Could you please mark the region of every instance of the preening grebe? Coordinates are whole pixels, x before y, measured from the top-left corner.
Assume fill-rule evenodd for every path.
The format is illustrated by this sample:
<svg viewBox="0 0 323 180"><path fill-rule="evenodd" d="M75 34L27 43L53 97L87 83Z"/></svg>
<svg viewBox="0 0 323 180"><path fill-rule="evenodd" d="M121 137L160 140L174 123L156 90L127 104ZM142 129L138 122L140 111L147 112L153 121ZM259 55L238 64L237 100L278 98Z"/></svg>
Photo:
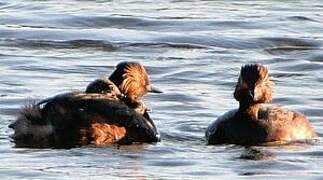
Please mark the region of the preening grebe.
<svg viewBox="0 0 323 180"><path fill-rule="evenodd" d="M17 120L8 127L14 129L13 139L18 147L33 147L42 148L46 147L61 148L68 148L91 143L98 145L102 145L114 143L123 144L130 144L136 142L156 142L160 140L158 132L153 122L147 113L147 109L140 98L148 92L160 92L151 87L149 80L148 75L144 67L138 63L132 62L124 62L119 64L108 80L97 80L91 83L87 88L85 93L81 92L75 92L58 95L44 100L36 104L30 105L22 109L18 116Z"/></svg>

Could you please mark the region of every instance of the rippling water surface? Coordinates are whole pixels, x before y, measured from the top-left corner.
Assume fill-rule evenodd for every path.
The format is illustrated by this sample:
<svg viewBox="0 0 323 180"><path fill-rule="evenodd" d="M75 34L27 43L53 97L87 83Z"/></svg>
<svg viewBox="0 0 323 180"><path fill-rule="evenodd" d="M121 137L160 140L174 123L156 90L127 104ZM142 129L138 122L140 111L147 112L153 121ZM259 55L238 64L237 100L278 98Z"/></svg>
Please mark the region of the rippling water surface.
<svg viewBox="0 0 323 180"><path fill-rule="evenodd" d="M1 179L35 178L40 179L109 179L113 178L136 179L192 179L249 178L270 179L274 178L303 179L323 179L323 142L277 147L256 147L248 148L230 145L205 146L204 131L208 124L226 111L237 107L237 102L233 99L232 94L241 64L260 62L268 66L276 84L273 103L283 105L293 110L301 111L307 115L321 138L323 134L323 2L319 0L286 0L282 1L270 0L257 1L253 0L227 1L223 0L207 1L198 0L184 1L157 0L147 1L135 0L99 1L53 1L12 0L0 2L0 169ZM46 149L31 149L15 148L9 137L12 131L6 126L15 119L15 115L23 105L53 95L74 90L83 90L88 83L96 78L109 75L119 61L138 61L147 66L154 84L166 92L162 94L146 96L145 101L153 109L152 116L162 135L162 143L130 146L95 148L90 146L66 150Z"/></svg>

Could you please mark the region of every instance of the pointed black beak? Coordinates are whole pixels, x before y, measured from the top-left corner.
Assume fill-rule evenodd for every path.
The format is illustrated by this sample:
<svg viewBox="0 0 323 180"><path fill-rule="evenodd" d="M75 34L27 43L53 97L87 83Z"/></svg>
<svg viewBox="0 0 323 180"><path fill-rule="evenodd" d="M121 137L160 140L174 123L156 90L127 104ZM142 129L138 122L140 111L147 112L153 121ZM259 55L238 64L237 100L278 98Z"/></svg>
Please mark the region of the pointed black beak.
<svg viewBox="0 0 323 180"><path fill-rule="evenodd" d="M148 88L148 92L155 93L163 93L163 91L161 91L161 90L157 88L152 86L153 85L148 85L147 90Z"/></svg>
<svg viewBox="0 0 323 180"><path fill-rule="evenodd" d="M248 97L252 100L254 100L254 94L252 90L248 89Z"/></svg>

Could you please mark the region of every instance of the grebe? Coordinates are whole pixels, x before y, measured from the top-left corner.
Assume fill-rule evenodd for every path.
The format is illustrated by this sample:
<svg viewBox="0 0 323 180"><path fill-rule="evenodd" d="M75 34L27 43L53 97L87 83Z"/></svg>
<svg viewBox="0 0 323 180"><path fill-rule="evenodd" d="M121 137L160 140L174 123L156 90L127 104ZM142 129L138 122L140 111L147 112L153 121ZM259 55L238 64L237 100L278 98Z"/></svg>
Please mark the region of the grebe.
<svg viewBox="0 0 323 180"><path fill-rule="evenodd" d="M14 130L13 138L17 147L30 147L45 148L49 147L56 148L68 148L92 143L98 146L109 144L129 144L137 142L156 142L160 141L160 136L141 99L147 92L161 92L151 87L148 75L144 67L138 63L134 62L123 62L118 64L116 69L108 80L103 79L95 81L89 84L85 92L75 92L58 95L44 100L36 104L30 105L22 109L18 116L17 120L8 127L15 129Z"/></svg>
<svg viewBox="0 0 323 180"><path fill-rule="evenodd" d="M274 83L273 83L272 78L269 74L267 68L259 64L254 64L252 65L246 65L242 67L234 93L234 97L239 103L239 108L228 112L221 116L209 126L206 132L207 144L227 144L254 145L268 143L272 142L283 143L299 140L313 139L317 136L311 124L302 113L289 111L287 108L280 107L263 104L272 100L273 88Z"/></svg>

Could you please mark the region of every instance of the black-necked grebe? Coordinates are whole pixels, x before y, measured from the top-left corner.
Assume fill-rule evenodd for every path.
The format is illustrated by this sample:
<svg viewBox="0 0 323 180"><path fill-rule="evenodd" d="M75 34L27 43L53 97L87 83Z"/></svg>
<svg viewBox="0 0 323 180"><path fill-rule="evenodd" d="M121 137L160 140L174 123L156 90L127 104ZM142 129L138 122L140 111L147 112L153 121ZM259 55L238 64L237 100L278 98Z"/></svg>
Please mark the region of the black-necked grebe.
<svg viewBox="0 0 323 180"><path fill-rule="evenodd" d="M143 66L138 63L134 62L123 62L118 64L115 71L110 75L109 79L98 79L92 82L88 85L86 89L86 93L93 93L108 94L107 98L108 97L113 97L114 100L118 99L119 101L124 103L135 110L140 113L145 113L146 108L141 98L148 92L157 93L163 92L152 86L150 83L147 71Z"/></svg>
<svg viewBox="0 0 323 180"><path fill-rule="evenodd" d="M273 88L274 84L271 77L268 72L267 68L259 64L252 65L246 65L242 67L234 93L234 97L239 103L239 108L228 112L221 116L209 126L206 132L207 144L229 144L252 145L274 142L284 143L299 140L314 139L316 136L314 129L310 123L302 113L289 111L289 109L263 104L272 100Z"/></svg>
<svg viewBox="0 0 323 180"><path fill-rule="evenodd" d="M62 148L68 148L93 143L97 146L116 143L121 144L130 144L136 142L156 142L160 140L158 132L153 122L147 113L147 109L142 102L141 97L148 92L160 92L151 87L149 80L148 75L144 67L138 63L132 62L124 62L117 65L116 69L108 80L97 80L91 83L87 88L85 93L79 92L75 92L58 95L44 100L36 104L30 105L22 109L18 116L17 120L8 127L14 129L13 139L18 147L34 147L41 148L45 147Z"/></svg>

